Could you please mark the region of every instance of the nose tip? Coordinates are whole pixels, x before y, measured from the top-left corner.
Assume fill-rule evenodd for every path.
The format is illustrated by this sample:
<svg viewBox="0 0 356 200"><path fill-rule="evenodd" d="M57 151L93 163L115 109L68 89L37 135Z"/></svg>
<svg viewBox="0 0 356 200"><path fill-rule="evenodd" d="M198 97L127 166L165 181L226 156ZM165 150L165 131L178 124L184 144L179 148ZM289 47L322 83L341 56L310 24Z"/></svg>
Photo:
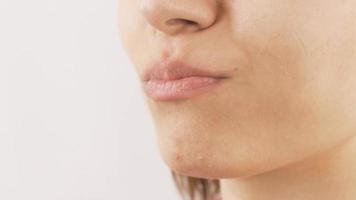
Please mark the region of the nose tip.
<svg viewBox="0 0 356 200"><path fill-rule="evenodd" d="M142 0L139 8L141 13L149 24L156 29L166 34L171 35L177 34L184 31L188 31L190 32L205 29L213 25L216 19L218 10L217 0Z"/></svg>

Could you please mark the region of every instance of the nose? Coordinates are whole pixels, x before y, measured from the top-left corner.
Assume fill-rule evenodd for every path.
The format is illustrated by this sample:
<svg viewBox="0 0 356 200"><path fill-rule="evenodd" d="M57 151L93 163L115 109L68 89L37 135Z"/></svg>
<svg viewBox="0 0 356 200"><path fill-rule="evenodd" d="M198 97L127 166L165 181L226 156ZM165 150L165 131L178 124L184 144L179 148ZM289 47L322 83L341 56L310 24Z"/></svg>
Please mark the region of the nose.
<svg viewBox="0 0 356 200"><path fill-rule="evenodd" d="M218 15L218 0L141 0L139 9L141 13L149 24L156 29L164 33L169 35L173 35L177 34L181 32L192 32L202 30L207 28L213 25Z"/></svg>

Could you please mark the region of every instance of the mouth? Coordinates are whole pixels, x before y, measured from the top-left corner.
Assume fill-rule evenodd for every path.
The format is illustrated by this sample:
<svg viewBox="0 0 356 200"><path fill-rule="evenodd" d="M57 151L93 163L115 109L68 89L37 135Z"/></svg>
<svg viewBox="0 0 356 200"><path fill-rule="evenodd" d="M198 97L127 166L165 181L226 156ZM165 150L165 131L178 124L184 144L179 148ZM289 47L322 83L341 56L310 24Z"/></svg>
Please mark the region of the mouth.
<svg viewBox="0 0 356 200"><path fill-rule="evenodd" d="M164 61L156 62L152 67L147 70L143 76L143 88L146 94L154 100L159 101L171 101L191 98L198 95L211 91L227 79L230 78L226 73L208 70L206 69L212 69L207 66L203 68L193 67L193 65L189 65L181 61L168 61Z"/></svg>

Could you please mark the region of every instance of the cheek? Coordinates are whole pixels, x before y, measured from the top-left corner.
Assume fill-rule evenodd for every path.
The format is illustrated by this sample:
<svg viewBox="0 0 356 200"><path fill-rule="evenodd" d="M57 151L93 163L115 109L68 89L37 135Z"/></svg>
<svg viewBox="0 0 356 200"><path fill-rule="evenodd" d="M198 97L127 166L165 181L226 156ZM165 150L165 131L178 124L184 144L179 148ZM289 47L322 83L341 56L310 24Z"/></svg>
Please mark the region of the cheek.
<svg viewBox="0 0 356 200"><path fill-rule="evenodd" d="M330 121L325 123L325 127L328 127L328 123L344 128L349 131L355 130L354 121L356 113L352 108L356 106L356 82L354 75L356 72L356 30L354 24L356 13L350 11L350 7L356 7L356 2L345 0L343 3L331 6L320 2L316 5L312 6L305 10L305 14L295 20L291 29L298 37L300 50L303 54L303 62L301 66L303 73L305 82L303 92L313 95L311 101L317 103L318 109L322 115L322 118ZM342 137L349 132L335 131L335 135ZM329 9L329 13L324 11Z"/></svg>
<svg viewBox="0 0 356 200"><path fill-rule="evenodd" d="M335 121L346 120L342 124L350 127L355 114L349 107L356 106L356 81L353 75L356 71L355 41L356 33L354 23L356 15L350 8L355 7L356 2L346 0L341 4L334 5L326 4L322 1L315 1L306 7L305 2L288 2L276 0L259 2L249 1L239 1L230 7L231 14L236 21L231 26L235 39L245 48L250 59L250 72L249 79L251 92L246 95L244 102L254 102L259 111L253 114L266 113L265 117L271 114L269 118L271 122L274 116L281 116L303 120L303 115L294 115L287 110L303 102L316 113L315 123L321 118Z"/></svg>
<svg viewBox="0 0 356 200"><path fill-rule="evenodd" d="M288 164L325 150L353 135L356 128L356 80L353 75L356 74L355 35L352 24L348 19L353 16L341 15L337 10L331 17L320 15L315 11L310 11L315 16L305 15L312 19L302 18L291 20L289 24L277 23L271 29L264 24L260 26L256 20L256 26L240 23L240 27L236 28L234 34L238 44L244 47L249 58L248 72L244 74L245 84L233 83L213 102L209 102L210 105L221 105L216 111L210 109L212 115L217 117L210 121L215 125L208 128L211 134L197 135L216 141L209 144L210 151L204 151L204 143L196 151L200 153L207 152L205 156L221 157L220 163L224 166L215 171L220 176L237 176L262 172ZM274 21L272 17L262 22Z"/></svg>

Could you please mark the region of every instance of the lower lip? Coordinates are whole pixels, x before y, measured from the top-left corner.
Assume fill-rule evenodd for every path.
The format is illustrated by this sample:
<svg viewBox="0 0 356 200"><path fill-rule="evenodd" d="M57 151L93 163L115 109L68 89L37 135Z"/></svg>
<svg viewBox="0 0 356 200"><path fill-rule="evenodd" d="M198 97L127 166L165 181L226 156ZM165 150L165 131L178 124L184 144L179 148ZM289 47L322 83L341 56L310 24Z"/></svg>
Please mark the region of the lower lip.
<svg viewBox="0 0 356 200"><path fill-rule="evenodd" d="M143 87L146 94L155 100L160 101L166 101L184 99L190 98L198 94L209 91L215 86L222 81L222 78L191 76L193 77L188 77L180 79L172 80L151 80L144 82Z"/></svg>

